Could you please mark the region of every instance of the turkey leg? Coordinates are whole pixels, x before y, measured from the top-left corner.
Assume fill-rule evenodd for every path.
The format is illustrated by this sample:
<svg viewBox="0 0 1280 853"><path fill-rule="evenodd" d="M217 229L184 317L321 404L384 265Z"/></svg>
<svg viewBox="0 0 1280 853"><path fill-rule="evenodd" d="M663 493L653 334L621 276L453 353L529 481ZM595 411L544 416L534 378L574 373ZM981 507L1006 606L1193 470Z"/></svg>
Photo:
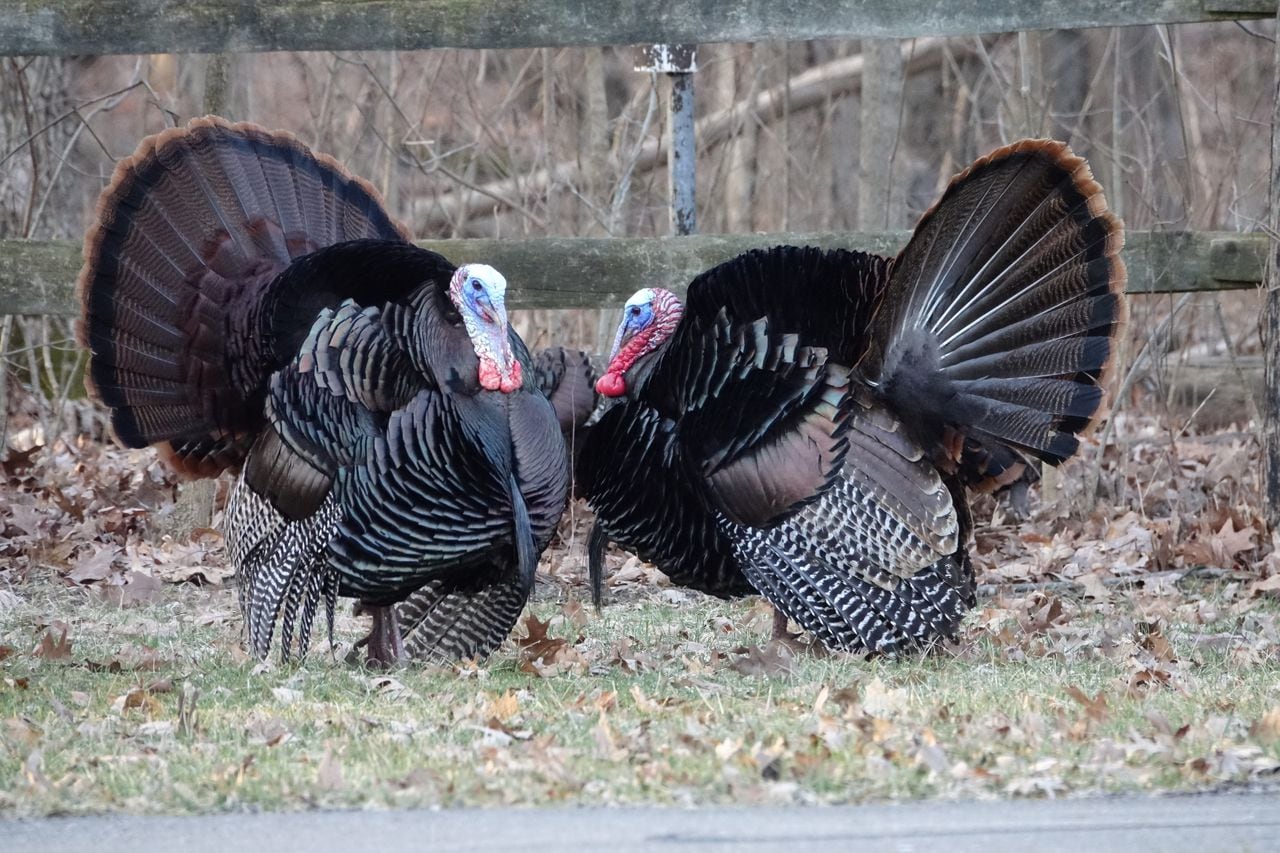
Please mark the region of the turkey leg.
<svg viewBox="0 0 1280 853"><path fill-rule="evenodd" d="M775 606L773 609L772 632L769 640L787 642L794 641L798 635L791 634L788 630L788 617L784 612Z"/></svg>
<svg viewBox="0 0 1280 853"><path fill-rule="evenodd" d="M370 634L356 643L354 648L366 647L366 665L375 669L387 669L407 659L394 606L377 606L361 603L361 610L371 614L373 622Z"/></svg>

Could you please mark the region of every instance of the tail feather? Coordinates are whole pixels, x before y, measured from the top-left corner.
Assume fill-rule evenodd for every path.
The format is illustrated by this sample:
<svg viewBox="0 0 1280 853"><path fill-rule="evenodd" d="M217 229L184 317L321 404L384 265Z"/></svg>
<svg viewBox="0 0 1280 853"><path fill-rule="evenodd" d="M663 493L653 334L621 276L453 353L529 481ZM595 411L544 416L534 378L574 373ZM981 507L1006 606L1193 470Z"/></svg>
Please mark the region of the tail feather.
<svg viewBox="0 0 1280 853"><path fill-rule="evenodd" d="M963 393L1030 409L1052 416L1068 416L1079 417L1091 415L1101 402L1102 390L1095 386L1083 385L1067 380L1048 378L1033 379L1015 378L994 378L990 379L960 380L954 384Z"/></svg>
<svg viewBox="0 0 1280 853"><path fill-rule="evenodd" d="M947 378L953 381L982 379L989 377L1016 379L1049 378L1101 370L1112 354L1112 342L1106 337L1073 337L1065 339L1027 343L1016 348L962 361L943 369Z"/></svg>
<svg viewBox="0 0 1280 853"><path fill-rule="evenodd" d="M278 274L297 258L333 243L366 238L404 240L408 233L385 214L375 190L328 157L311 153L290 135L207 117L144 139L135 153L121 161L98 204L96 221L87 234L78 291L83 310L77 337L92 353L87 385L110 408L117 437L130 447L162 443L162 452L187 474L208 474L241 461L262 418L261 405L264 379L283 361L273 350L261 306ZM215 456L195 455L210 446L220 448Z"/></svg>
<svg viewBox="0 0 1280 853"><path fill-rule="evenodd" d="M1058 340L1109 329L1118 310L1117 298L1113 293L1097 297L1072 296L1044 310L1022 304L1009 306L1015 312L1029 309L1028 315L1011 323L1002 323L998 314L988 328L977 326L940 341L944 351L942 362L946 366L1014 347L1024 340Z"/></svg>
<svg viewBox="0 0 1280 853"><path fill-rule="evenodd" d="M324 600L332 639L333 612L338 592L338 575L328 566L324 547L342 515L332 494L319 510L304 520L289 521L240 477L228 502L225 525L228 552L238 570L239 597L249 635L249 647L258 658L267 658L278 620L281 626L280 654L287 661L295 652L300 657L306 654L316 608Z"/></svg>
<svg viewBox="0 0 1280 853"><path fill-rule="evenodd" d="M460 584L443 579L434 581L416 591L396 608L406 652L410 657L422 660L448 661L486 656L499 646L514 627L527 598L520 579L512 578L502 582L495 581Z"/></svg>
<svg viewBox="0 0 1280 853"><path fill-rule="evenodd" d="M988 458L1010 469L1010 453L1025 453L1056 465L1077 451L1079 440L1106 414L1107 388L1114 373L1119 334L1127 320L1124 267L1119 257L1124 233L1084 162L1060 142L1025 140L992 153L955 178L941 200L924 215L910 243L893 262L886 296L873 323L873 346L860 367L877 383L881 396L947 470L956 470L961 447L968 459ZM985 481L989 472L961 464L959 473L972 485Z"/></svg>
<svg viewBox="0 0 1280 853"><path fill-rule="evenodd" d="M1105 252L1109 235L1101 223L1093 221L1080 228L1080 224L1065 220L1053 225L1042 241L1018 256L1004 258L999 252L972 274L981 282L981 289L976 288L971 280L962 291L949 294L959 301L949 304L930 324L932 330L943 336L965 324L1007 312L1012 302L1028 299L1054 304L1082 293L1091 293L1090 281L1086 275L1090 258L1095 253ZM1081 205L1062 214L1086 213Z"/></svg>
<svg viewBox="0 0 1280 853"><path fill-rule="evenodd" d="M534 381L538 388L551 402L562 431L567 434L583 427L596 406L595 373L588 355L584 352L567 350L555 345L539 352L534 362Z"/></svg>
<svg viewBox="0 0 1280 853"><path fill-rule="evenodd" d="M888 445L876 447L878 436L890 441L895 437L862 425L854 430L858 453L841 480L817 502L770 531L736 526L731 535L748 580L789 616L832 648L889 652L925 645L939 638L952 637L971 599L972 575L964 561L965 520L958 512L948 486L925 460L902 455Z"/></svg>
<svg viewBox="0 0 1280 853"><path fill-rule="evenodd" d="M895 653L955 637L971 594L972 581L954 557L947 557L908 578L882 585L860 576L831 570L810 556L791 554L776 545L763 554L757 551L747 569L748 577L771 602L831 649Z"/></svg>

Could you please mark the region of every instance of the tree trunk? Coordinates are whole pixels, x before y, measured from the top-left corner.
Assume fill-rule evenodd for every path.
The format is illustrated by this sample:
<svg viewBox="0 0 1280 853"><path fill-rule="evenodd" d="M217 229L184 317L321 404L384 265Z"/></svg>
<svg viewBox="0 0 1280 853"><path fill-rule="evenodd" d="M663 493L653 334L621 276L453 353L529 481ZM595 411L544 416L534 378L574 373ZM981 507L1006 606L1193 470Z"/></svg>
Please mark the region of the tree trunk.
<svg viewBox="0 0 1280 853"><path fill-rule="evenodd" d="M830 144L832 201L832 212L830 227L837 230L854 230L857 226L859 188L860 100L849 94L841 94L834 97L831 115ZM836 56L841 57L851 55L857 43L845 41L839 44Z"/></svg>
<svg viewBox="0 0 1280 853"><path fill-rule="evenodd" d="M898 148L904 76L904 65L899 41L886 39L863 39L862 47L866 62L863 75L858 208L857 219L859 229L882 230L899 227L904 223L904 187L895 185L894 168Z"/></svg>
<svg viewBox="0 0 1280 853"><path fill-rule="evenodd" d="M731 130L724 149L724 181L722 186L723 230L728 233L750 231L754 228L753 205L757 135L756 115L749 111L743 111L739 126ZM749 79L755 80L753 72L755 57L754 45L727 45L719 49L713 82L715 110L729 110L738 102L739 60Z"/></svg>
<svg viewBox="0 0 1280 853"><path fill-rule="evenodd" d="M1266 309L1263 330L1266 394L1264 437L1266 483L1266 513L1269 526L1273 534L1280 529L1280 242L1274 242L1266 275ZM1280 232L1280 38L1276 38L1275 75L1273 85L1272 143L1271 150L1269 225L1272 236ZM1276 22L1280 28L1280 11Z"/></svg>
<svg viewBox="0 0 1280 853"><path fill-rule="evenodd" d="M579 206L578 236L604 236L603 213L606 206L605 196L608 185L607 171L609 148L608 117L603 48L584 48L583 91L578 152L580 165L582 202Z"/></svg>

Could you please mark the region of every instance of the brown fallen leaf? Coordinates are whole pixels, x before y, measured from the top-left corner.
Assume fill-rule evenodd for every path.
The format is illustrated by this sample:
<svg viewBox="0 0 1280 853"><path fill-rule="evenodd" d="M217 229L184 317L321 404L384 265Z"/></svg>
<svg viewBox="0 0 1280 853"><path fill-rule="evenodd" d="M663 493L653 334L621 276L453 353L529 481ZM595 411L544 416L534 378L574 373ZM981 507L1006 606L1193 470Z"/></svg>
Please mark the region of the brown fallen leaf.
<svg viewBox="0 0 1280 853"><path fill-rule="evenodd" d="M490 702L487 711L487 716L500 722L504 722L519 712L519 703L517 695L512 691L508 691Z"/></svg>
<svg viewBox="0 0 1280 853"><path fill-rule="evenodd" d="M152 671L164 668L169 665L153 647L138 644L123 646L112 659L106 662L86 660L83 665L91 671L117 673L129 671Z"/></svg>
<svg viewBox="0 0 1280 853"><path fill-rule="evenodd" d="M271 716L252 716L245 728L251 743L263 745L269 748L274 747L289 740L292 736L292 732L281 719Z"/></svg>
<svg viewBox="0 0 1280 853"><path fill-rule="evenodd" d="M1107 602L1111 600L1111 592L1104 583L1102 578L1097 572L1090 572L1079 577L1075 580L1083 586L1083 594L1085 598L1098 602Z"/></svg>
<svg viewBox="0 0 1280 853"><path fill-rule="evenodd" d="M1184 543L1179 549L1184 559L1193 564L1200 564L1228 569L1234 565L1237 555L1254 549L1255 545L1253 540L1257 533L1253 527L1246 525L1237 530L1234 520L1228 515L1218 529L1214 530L1207 522L1200 529L1196 538Z"/></svg>
<svg viewBox="0 0 1280 853"><path fill-rule="evenodd" d="M1153 655L1156 661L1165 663L1177 661L1177 657L1171 645L1163 634L1160 621L1138 623L1137 630L1139 644Z"/></svg>
<svg viewBox="0 0 1280 853"><path fill-rule="evenodd" d="M0 467L4 472L6 476L12 476L28 470L34 466L35 462L34 458L45 446L41 444L36 444L28 449L21 451L5 446L5 458L0 463Z"/></svg>
<svg viewBox="0 0 1280 853"><path fill-rule="evenodd" d="M75 567L66 574L67 578L80 585L87 585L100 582L111 576L114 571L113 566L114 562L121 552L120 547L108 546L97 550L93 553L77 561Z"/></svg>
<svg viewBox="0 0 1280 853"><path fill-rule="evenodd" d="M43 732L41 728L24 718L15 717L5 720L3 726L4 740L23 749L29 749L35 746Z"/></svg>
<svg viewBox="0 0 1280 853"><path fill-rule="evenodd" d="M759 677L788 674L794 670L795 654L786 644L778 641L772 641L762 646L743 646L732 650L738 657L729 661L728 668L742 675L750 677Z"/></svg>
<svg viewBox="0 0 1280 853"><path fill-rule="evenodd" d="M1142 669L1134 673L1129 677L1126 689L1128 694L1133 697L1140 697L1150 692L1154 689L1165 686L1170 682L1171 674L1168 670L1156 667Z"/></svg>
<svg viewBox="0 0 1280 853"><path fill-rule="evenodd" d="M134 570L128 575L124 584L119 586L109 586L100 588L100 594L104 600L121 608L126 608L138 606L149 603L155 599L162 587L161 581L151 576Z"/></svg>
<svg viewBox="0 0 1280 853"><path fill-rule="evenodd" d="M627 757L627 750L619 744L618 739L608 721L605 709L601 709L596 726L594 726L592 732L600 757L613 762L621 761Z"/></svg>
<svg viewBox="0 0 1280 853"><path fill-rule="evenodd" d="M1067 622L1066 612L1061 600L1054 596L1045 594L1037 598L1029 599L1030 610L1025 618L1019 619L1023 632L1029 635L1036 635L1046 633L1050 627Z"/></svg>
<svg viewBox="0 0 1280 853"><path fill-rule="evenodd" d="M157 567L156 571L158 579L166 583L175 584L189 583L195 586L222 586L224 581L234 575L234 568L228 565L222 568L205 565L186 564L188 565L164 565Z"/></svg>
<svg viewBox="0 0 1280 853"><path fill-rule="evenodd" d="M634 639L628 636L623 638L614 649L610 662L618 666L627 673L634 674L643 669L651 669L653 664L651 657L636 649Z"/></svg>
<svg viewBox="0 0 1280 853"><path fill-rule="evenodd" d="M1107 699L1101 690L1092 699L1078 687L1073 685L1067 688L1068 695L1083 707L1087 716L1091 719L1100 722L1106 719L1108 715Z"/></svg>
<svg viewBox="0 0 1280 853"><path fill-rule="evenodd" d="M149 716L153 716L161 711L161 704L150 695L140 686L135 686L125 694L116 698L112 703L111 712L117 715L123 715L126 711L137 708L142 710Z"/></svg>
<svg viewBox="0 0 1280 853"><path fill-rule="evenodd" d="M1251 736L1264 744L1272 744L1280 742L1280 705L1273 707L1251 725L1249 731Z"/></svg>
<svg viewBox="0 0 1280 853"><path fill-rule="evenodd" d="M1258 532L1251 526L1244 526L1239 529L1235 528L1233 519L1228 517L1224 522L1221 528L1212 536L1213 548L1222 556L1224 565L1229 567L1234 561L1235 555L1251 550L1255 547L1253 540Z"/></svg>
<svg viewBox="0 0 1280 853"><path fill-rule="evenodd" d="M524 620L526 636L516 638L517 645L521 647L523 656L527 659L545 658L567 644L567 640L548 636L547 632L550 624L550 620L542 621L530 612Z"/></svg>
<svg viewBox="0 0 1280 853"><path fill-rule="evenodd" d="M878 675L863 688L861 703L867 713L880 718L888 718L893 717L907 710L910 705L910 698L908 690L902 687L888 687Z"/></svg>
<svg viewBox="0 0 1280 853"><path fill-rule="evenodd" d="M591 619L587 609L575 598L569 598L561 608L561 612L567 622L577 628L583 627Z"/></svg>
<svg viewBox="0 0 1280 853"><path fill-rule="evenodd" d="M54 628L50 627L43 636L33 654L46 660L70 660L72 642L68 638L68 629L64 624L57 639L54 638Z"/></svg>
<svg viewBox="0 0 1280 853"><path fill-rule="evenodd" d="M1265 579L1252 582L1248 586L1248 592L1250 596L1257 596L1267 594L1275 594L1280 595L1280 572Z"/></svg>
<svg viewBox="0 0 1280 853"><path fill-rule="evenodd" d="M5 645L0 645L0 662L11 656L15 652L12 647Z"/></svg>

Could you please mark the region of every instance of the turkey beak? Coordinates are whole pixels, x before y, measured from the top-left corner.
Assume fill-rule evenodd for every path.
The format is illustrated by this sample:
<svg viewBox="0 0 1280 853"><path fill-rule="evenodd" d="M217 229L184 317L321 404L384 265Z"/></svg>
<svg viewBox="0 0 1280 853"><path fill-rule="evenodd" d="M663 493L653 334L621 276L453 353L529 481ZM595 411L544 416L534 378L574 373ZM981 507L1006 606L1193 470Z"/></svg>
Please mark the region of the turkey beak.
<svg viewBox="0 0 1280 853"><path fill-rule="evenodd" d="M634 337L638 330L632 328L631 317L628 315L619 325L615 336L615 340L613 346L610 356L611 363L625 345L631 341Z"/></svg>
<svg viewBox="0 0 1280 853"><path fill-rule="evenodd" d="M484 323L491 325L498 325L505 327L507 323L505 305L496 309L488 293L482 293L475 299L477 312Z"/></svg>

